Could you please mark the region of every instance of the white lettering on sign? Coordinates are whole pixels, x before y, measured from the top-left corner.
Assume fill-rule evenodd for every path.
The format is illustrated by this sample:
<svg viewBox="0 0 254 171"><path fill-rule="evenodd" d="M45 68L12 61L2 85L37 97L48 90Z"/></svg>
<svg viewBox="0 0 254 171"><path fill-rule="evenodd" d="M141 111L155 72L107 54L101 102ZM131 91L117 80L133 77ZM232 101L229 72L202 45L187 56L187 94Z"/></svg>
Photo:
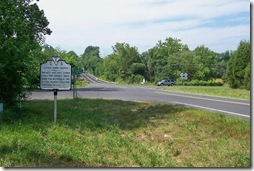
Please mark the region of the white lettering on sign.
<svg viewBox="0 0 254 171"><path fill-rule="evenodd" d="M56 61L54 60L50 61L45 62L47 63L41 64L40 81L40 85L41 89L47 89L52 90L50 89L66 90L70 90L71 88L71 65L65 62L66 61L58 60Z"/></svg>

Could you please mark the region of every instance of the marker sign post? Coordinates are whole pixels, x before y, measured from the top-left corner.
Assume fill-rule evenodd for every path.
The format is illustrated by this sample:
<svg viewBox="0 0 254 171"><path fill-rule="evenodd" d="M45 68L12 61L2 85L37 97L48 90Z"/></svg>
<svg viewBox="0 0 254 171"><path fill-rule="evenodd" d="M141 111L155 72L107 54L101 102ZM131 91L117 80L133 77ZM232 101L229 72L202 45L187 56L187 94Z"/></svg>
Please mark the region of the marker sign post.
<svg viewBox="0 0 254 171"><path fill-rule="evenodd" d="M72 76L73 80L72 78L73 82L73 107L77 106L76 105L76 100L74 99L77 99L77 93L76 84L77 76L83 72L83 69L79 68L72 68L72 73L73 75Z"/></svg>
<svg viewBox="0 0 254 171"><path fill-rule="evenodd" d="M53 57L52 60L45 61L47 62L40 65L40 88L46 90L53 90L54 94L54 123L56 123L57 109L57 94L58 90L70 90L71 88L71 65L67 63L63 60L60 60L60 57Z"/></svg>

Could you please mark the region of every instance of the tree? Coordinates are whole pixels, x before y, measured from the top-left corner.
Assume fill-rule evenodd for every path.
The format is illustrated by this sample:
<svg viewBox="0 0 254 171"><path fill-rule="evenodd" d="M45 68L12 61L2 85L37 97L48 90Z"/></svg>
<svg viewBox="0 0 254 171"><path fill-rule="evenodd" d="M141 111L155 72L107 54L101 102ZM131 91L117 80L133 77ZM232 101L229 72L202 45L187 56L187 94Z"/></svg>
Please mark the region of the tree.
<svg viewBox="0 0 254 171"><path fill-rule="evenodd" d="M238 48L233 54L229 60L227 65L227 82L229 83L230 87L235 88L248 87L249 84L250 86L250 68L248 68L250 63L250 43L246 41L241 41L238 47Z"/></svg>
<svg viewBox="0 0 254 171"><path fill-rule="evenodd" d="M132 72L133 75L138 74L144 77L146 74L146 65L143 63L133 63L130 67L130 68Z"/></svg>
<svg viewBox="0 0 254 171"><path fill-rule="evenodd" d="M14 105L17 98L24 90L24 85L29 75L29 62L31 59L31 54L34 50L39 49L44 41L44 35L50 35L51 31L48 27L49 23L42 10L40 10L36 3L32 3L32 0L0 0L0 52L1 56L0 61L0 100L8 105Z"/></svg>
<svg viewBox="0 0 254 171"><path fill-rule="evenodd" d="M113 53L116 57L115 56L116 62L119 66L120 71L119 69L120 76L123 80L127 81L131 75L132 73L130 66L134 63L140 63L141 61L140 56L136 47L132 47L127 43L116 43L116 44L113 48Z"/></svg>
<svg viewBox="0 0 254 171"><path fill-rule="evenodd" d="M102 68L100 72L100 76L105 79L111 81L116 81L120 76L119 72L120 68L118 67L120 67L117 62L118 60L117 61L117 56L115 54L111 54L107 56L107 57L103 59L101 68Z"/></svg>
<svg viewBox="0 0 254 171"><path fill-rule="evenodd" d="M251 74L249 73L251 72L250 65L250 61L245 69L244 82L244 87L248 90L250 90L250 78Z"/></svg>
<svg viewBox="0 0 254 171"><path fill-rule="evenodd" d="M203 45L202 46L198 46L194 51L196 55L195 59L194 59L196 63L197 67L197 73L194 79L203 80L207 81L208 80L216 77L216 68L215 53L208 48Z"/></svg>
<svg viewBox="0 0 254 171"><path fill-rule="evenodd" d="M226 79L226 73L227 67L227 63L231 56L233 52L231 51L227 51L225 52L218 54L220 53L216 53L215 57L216 65L217 63L216 68L216 77L219 78L223 78L221 79L225 81Z"/></svg>
<svg viewBox="0 0 254 171"><path fill-rule="evenodd" d="M89 70L92 74L98 75L97 74L96 70L99 65L101 61L100 55L99 54L100 52L99 47L95 46L88 46L85 50L83 54L81 56L82 64L85 70Z"/></svg>
<svg viewBox="0 0 254 171"><path fill-rule="evenodd" d="M176 77L180 78L179 77L180 73L187 73L188 75L188 80L191 80L196 77L197 72L198 73L197 69L197 65L195 60L196 56L195 52L189 51L190 50L186 50L178 54L179 57L178 62L179 65L177 66L179 71L180 72L176 73Z"/></svg>
<svg viewBox="0 0 254 171"><path fill-rule="evenodd" d="M60 57L68 63L72 65L72 67L76 69L84 67L81 65L81 59L74 51L70 51L66 53L67 52L65 52L61 54L60 53Z"/></svg>
<svg viewBox="0 0 254 171"><path fill-rule="evenodd" d="M180 67L178 67L180 64L179 53L183 51L187 51L189 50L187 45L182 44L180 39L176 39L171 37L167 37L164 42L160 41L158 41L158 42L154 48L148 50L148 58L147 65L148 71L149 81L158 81L162 79L166 79L175 78L176 80L176 70Z"/></svg>

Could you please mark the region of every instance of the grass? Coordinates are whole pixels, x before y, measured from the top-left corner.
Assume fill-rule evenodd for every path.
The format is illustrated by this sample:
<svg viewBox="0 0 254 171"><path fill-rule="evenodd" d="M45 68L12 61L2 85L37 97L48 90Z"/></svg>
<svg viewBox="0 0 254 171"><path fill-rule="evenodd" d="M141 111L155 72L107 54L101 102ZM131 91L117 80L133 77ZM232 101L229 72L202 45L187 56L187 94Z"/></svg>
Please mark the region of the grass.
<svg viewBox="0 0 254 171"><path fill-rule="evenodd" d="M40 101L31 101L25 102L22 109L6 109L3 114L0 129L0 166L5 167L170 167L245 167L250 168L251 164L250 159L250 122L248 121L219 114L175 105L168 105L144 103L139 103L116 100L88 99L78 99L74 108L72 100L58 100L58 115L57 124L53 124L53 101L44 100Z"/></svg>
<svg viewBox="0 0 254 171"><path fill-rule="evenodd" d="M165 87L161 87L158 89L168 90L178 92L184 92L198 94L209 95L227 97L232 98L236 98L241 99L250 100L250 90L242 89L233 89L227 86L220 86L216 87L208 86L173 86L169 87L163 86Z"/></svg>

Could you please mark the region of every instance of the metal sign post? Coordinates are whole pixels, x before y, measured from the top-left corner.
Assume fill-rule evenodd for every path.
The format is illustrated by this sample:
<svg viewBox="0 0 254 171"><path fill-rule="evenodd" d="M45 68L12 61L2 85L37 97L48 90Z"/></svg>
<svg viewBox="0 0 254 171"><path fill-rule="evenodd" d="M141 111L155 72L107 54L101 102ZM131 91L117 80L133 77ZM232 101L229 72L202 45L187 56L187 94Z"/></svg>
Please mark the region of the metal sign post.
<svg viewBox="0 0 254 171"><path fill-rule="evenodd" d="M60 57L53 57L52 60L47 61L40 66L40 88L46 90L53 90L54 94L54 123L56 123L57 117L57 94L58 90L70 90L71 88L71 65L67 63L63 60L60 60Z"/></svg>
<svg viewBox="0 0 254 171"><path fill-rule="evenodd" d="M77 95L77 90L78 92L77 88L76 83L79 73L80 75L83 71L83 69L79 68L73 68L72 75L73 90L73 107L76 107L76 99L78 98Z"/></svg>
<svg viewBox="0 0 254 171"><path fill-rule="evenodd" d="M76 105L76 92L75 94L76 88L76 77L75 72L73 76L72 74L73 78L73 106L75 109Z"/></svg>
<svg viewBox="0 0 254 171"><path fill-rule="evenodd" d="M57 94L58 90L56 89L53 90L54 94L54 122L56 125L57 115Z"/></svg>

